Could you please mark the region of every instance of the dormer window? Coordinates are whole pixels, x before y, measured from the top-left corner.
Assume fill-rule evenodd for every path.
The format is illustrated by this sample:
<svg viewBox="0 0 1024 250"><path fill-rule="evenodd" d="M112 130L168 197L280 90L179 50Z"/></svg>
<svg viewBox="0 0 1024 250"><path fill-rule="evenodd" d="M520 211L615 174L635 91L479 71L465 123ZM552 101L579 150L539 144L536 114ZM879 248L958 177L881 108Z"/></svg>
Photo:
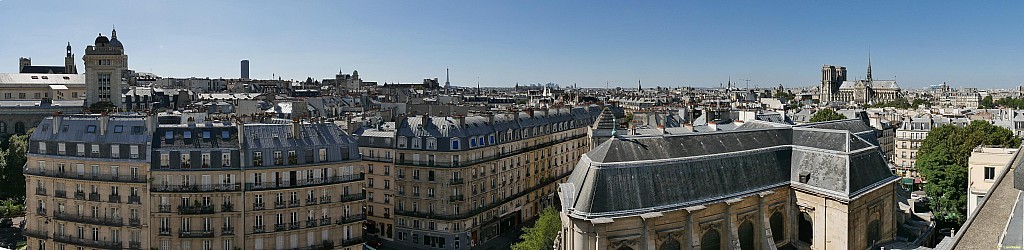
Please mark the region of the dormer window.
<svg viewBox="0 0 1024 250"><path fill-rule="evenodd" d="M412 141L411 145L413 149L420 149L421 147L421 141L423 140L418 137L414 137L412 140Z"/></svg>
<svg viewBox="0 0 1024 250"><path fill-rule="evenodd" d="M191 135L192 135L191 131L184 131L183 134L183 138L187 139L191 139L192 138Z"/></svg>
<svg viewBox="0 0 1024 250"><path fill-rule="evenodd" d="M121 133L123 132L123 128L125 128L121 125L116 125L114 128L114 133Z"/></svg>
<svg viewBox="0 0 1024 250"><path fill-rule="evenodd" d="M87 133L95 133L96 131L96 126L94 125L88 125L87 128Z"/></svg>
<svg viewBox="0 0 1024 250"><path fill-rule="evenodd" d="M398 148L406 148L406 143L407 141L405 137L398 137Z"/></svg>
<svg viewBox="0 0 1024 250"><path fill-rule="evenodd" d="M211 132L209 131L203 131L202 133L203 139L210 139L211 137Z"/></svg>
<svg viewBox="0 0 1024 250"><path fill-rule="evenodd" d="M173 138L173 131L166 131L165 134L165 139L168 140L172 140Z"/></svg>
<svg viewBox="0 0 1024 250"><path fill-rule="evenodd" d="M459 150L460 148L459 142L458 138L453 138L451 141L451 149L454 150Z"/></svg>
<svg viewBox="0 0 1024 250"><path fill-rule="evenodd" d="M476 138L470 138L470 147L472 148L477 146L476 141L477 141Z"/></svg>
<svg viewBox="0 0 1024 250"><path fill-rule="evenodd" d="M230 132L226 130L223 130L221 133L222 140L223 139L229 139L230 137Z"/></svg>

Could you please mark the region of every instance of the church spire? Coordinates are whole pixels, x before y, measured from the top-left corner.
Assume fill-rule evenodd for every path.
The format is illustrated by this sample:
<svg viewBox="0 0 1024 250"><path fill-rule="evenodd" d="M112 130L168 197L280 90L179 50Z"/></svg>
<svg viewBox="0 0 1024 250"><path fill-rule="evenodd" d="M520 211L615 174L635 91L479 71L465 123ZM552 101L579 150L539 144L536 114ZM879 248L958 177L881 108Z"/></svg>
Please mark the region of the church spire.
<svg viewBox="0 0 1024 250"><path fill-rule="evenodd" d="M868 56L867 75L867 81L872 81L871 58L870 49L869 47Z"/></svg>
<svg viewBox="0 0 1024 250"><path fill-rule="evenodd" d="M70 42L68 42L66 48L67 56L70 56L74 53L72 53L72 48Z"/></svg>

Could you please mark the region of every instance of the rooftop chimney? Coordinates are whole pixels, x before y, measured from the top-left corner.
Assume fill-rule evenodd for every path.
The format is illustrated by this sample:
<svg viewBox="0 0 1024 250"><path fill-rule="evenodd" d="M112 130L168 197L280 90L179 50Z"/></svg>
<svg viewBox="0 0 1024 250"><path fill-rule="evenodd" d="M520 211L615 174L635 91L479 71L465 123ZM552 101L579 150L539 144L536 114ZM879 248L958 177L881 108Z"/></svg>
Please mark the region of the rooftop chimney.
<svg viewBox="0 0 1024 250"><path fill-rule="evenodd" d="M457 121L458 125L460 128L465 126L466 124L466 119L464 115L455 115L454 117Z"/></svg>
<svg viewBox="0 0 1024 250"><path fill-rule="evenodd" d="M109 121L109 117L107 113L108 112L102 112L99 118L99 133L101 136L104 135Z"/></svg>
<svg viewBox="0 0 1024 250"><path fill-rule="evenodd" d="M293 118L292 123L292 130L291 135L292 133L292 139L299 139L300 137L300 128L301 124L299 119L297 118Z"/></svg>
<svg viewBox="0 0 1024 250"><path fill-rule="evenodd" d="M61 128L62 119L61 112L57 111L59 112L54 112L53 117L53 122L52 133L56 135Z"/></svg>
<svg viewBox="0 0 1024 250"><path fill-rule="evenodd" d="M485 112L480 115L486 118L489 125L493 125L494 123L494 114L491 112Z"/></svg>

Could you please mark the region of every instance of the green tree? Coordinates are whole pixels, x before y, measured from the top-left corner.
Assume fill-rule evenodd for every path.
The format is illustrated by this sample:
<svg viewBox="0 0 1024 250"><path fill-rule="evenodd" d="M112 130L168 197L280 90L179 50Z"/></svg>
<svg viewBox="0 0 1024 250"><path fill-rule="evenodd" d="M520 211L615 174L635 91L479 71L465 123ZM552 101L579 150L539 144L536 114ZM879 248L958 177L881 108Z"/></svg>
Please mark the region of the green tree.
<svg viewBox="0 0 1024 250"><path fill-rule="evenodd" d="M8 148L0 151L0 181L4 181L0 186L4 188L0 193L3 197L24 197L25 183L24 176L22 172L23 168L27 161L26 155L28 150L28 139L35 129L30 129L27 134L10 136L8 140Z"/></svg>
<svg viewBox="0 0 1024 250"><path fill-rule="evenodd" d="M979 103L982 108L994 108L995 106L992 96L988 95L990 96L985 96Z"/></svg>
<svg viewBox="0 0 1024 250"><path fill-rule="evenodd" d="M524 234L520 237L521 241L512 245L511 250L551 250L556 237L561 228L561 222L559 213L553 207L548 207L543 210L533 226L534 227L524 228Z"/></svg>
<svg viewBox="0 0 1024 250"><path fill-rule="evenodd" d="M97 102L90 105L88 110L92 113L96 114L101 113L105 111L117 109L116 108L111 102L100 101L102 102Z"/></svg>
<svg viewBox="0 0 1024 250"><path fill-rule="evenodd" d="M966 194L963 189L968 183L967 164L972 150L979 145L1016 148L1020 146L1020 139L1015 137L1010 130L990 124L984 121L974 121L964 128L951 125L945 125L932 129L921 146L915 167L927 181L924 190L930 198L930 206L940 222L951 223L958 225L962 224L966 218Z"/></svg>
<svg viewBox="0 0 1024 250"><path fill-rule="evenodd" d="M846 116L835 111L830 109L824 109L818 111L814 114L810 120L810 122L820 122L836 120L840 120L847 119Z"/></svg>

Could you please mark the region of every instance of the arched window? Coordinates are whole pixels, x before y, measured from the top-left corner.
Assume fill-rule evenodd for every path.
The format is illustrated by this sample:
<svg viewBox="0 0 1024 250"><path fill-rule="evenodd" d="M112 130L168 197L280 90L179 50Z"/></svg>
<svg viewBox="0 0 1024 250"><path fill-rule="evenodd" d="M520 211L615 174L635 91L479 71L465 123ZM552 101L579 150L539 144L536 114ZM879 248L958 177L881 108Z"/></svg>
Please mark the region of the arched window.
<svg viewBox="0 0 1024 250"><path fill-rule="evenodd" d="M785 224L782 213L777 211L778 212L773 213L770 219L770 225L774 242L777 244L781 242L785 239Z"/></svg>
<svg viewBox="0 0 1024 250"><path fill-rule="evenodd" d="M799 240L803 242L813 246L813 237L814 233L812 217L811 215L805 212L802 212L800 218L798 227L799 231Z"/></svg>
<svg viewBox="0 0 1024 250"><path fill-rule="evenodd" d="M679 250L681 249L681 245L678 240L672 239L670 239L661 244L661 246L657 249L660 250Z"/></svg>
<svg viewBox="0 0 1024 250"><path fill-rule="evenodd" d="M19 134L23 134L26 133L26 128L23 122L17 122L15 125L15 133Z"/></svg>
<svg viewBox="0 0 1024 250"><path fill-rule="evenodd" d="M715 229L710 229L703 234L701 238L701 242L700 242L702 250L717 250L721 249L721 240L720 233Z"/></svg>
<svg viewBox="0 0 1024 250"><path fill-rule="evenodd" d="M739 236L740 246L742 250L752 250L756 248L755 243L755 239L754 228L753 224L749 219L739 225L738 232Z"/></svg>

